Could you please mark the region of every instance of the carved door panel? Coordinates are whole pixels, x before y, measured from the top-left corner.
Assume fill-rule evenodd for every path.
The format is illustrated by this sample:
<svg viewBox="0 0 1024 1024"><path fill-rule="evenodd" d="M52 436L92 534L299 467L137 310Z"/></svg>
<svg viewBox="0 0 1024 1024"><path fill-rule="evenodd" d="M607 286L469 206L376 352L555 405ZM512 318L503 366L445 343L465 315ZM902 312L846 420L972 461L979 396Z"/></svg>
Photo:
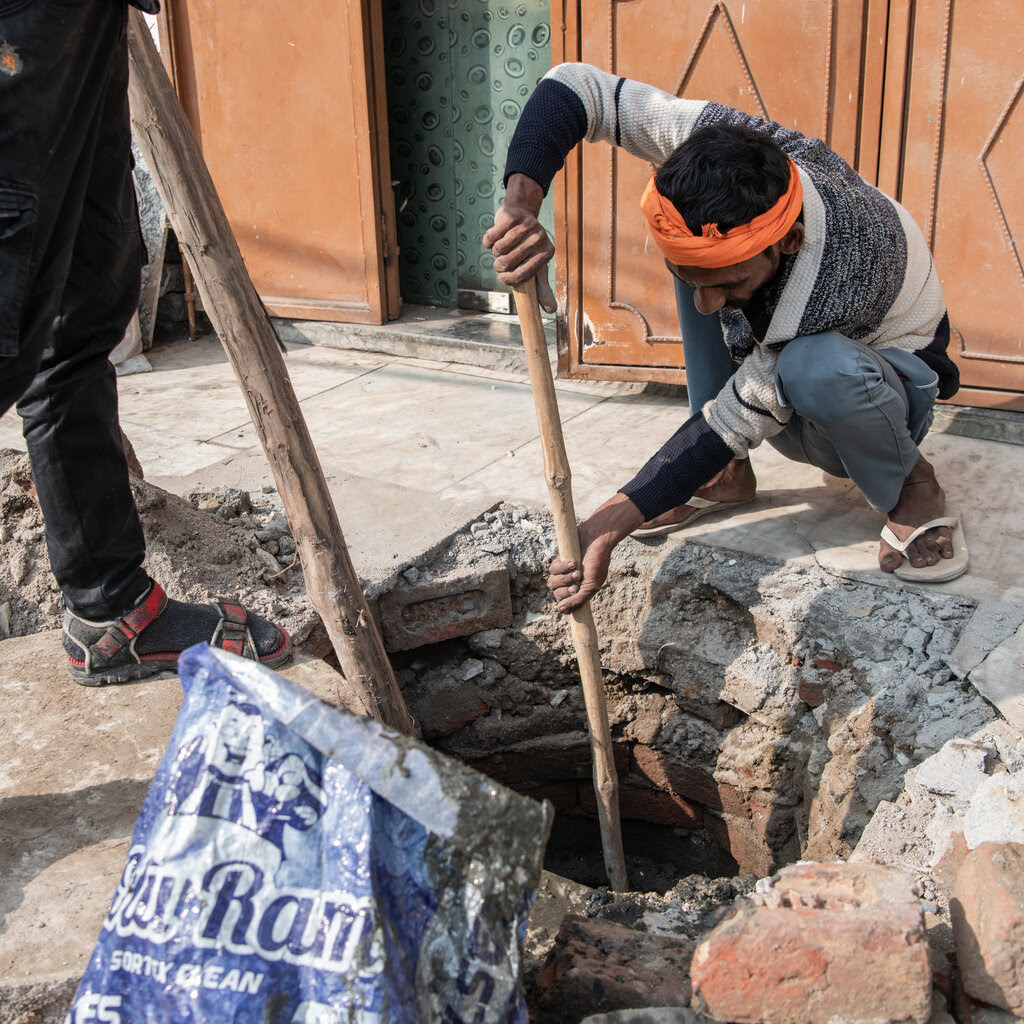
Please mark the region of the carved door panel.
<svg viewBox="0 0 1024 1024"><path fill-rule="evenodd" d="M226 3L215 0L165 0L162 39L168 41L177 91L194 129L256 289L272 313L289 317L379 323L399 310L386 128L379 5L358 0L296 0L288 6Z"/></svg>
<svg viewBox="0 0 1024 1024"><path fill-rule="evenodd" d="M772 0L759 3L698 0L607 0L603 3L566 5L565 59L581 59L617 74L646 81L676 95L714 100L793 126L811 136L820 136L856 166L863 119L879 115L861 96L862 67L869 66L865 28L868 3L825 0ZM556 222L566 225L560 247L559 288L570 317L562 327L562 371L581 377L682 381L683 356L671 284L658 251L650 243L638 201L651 170L650 166L604 144L581 146L570 161L563 191L556 192Z"/></svg>
<svg viewBox="0 0 1024 1024"><path fill-rule="evenodd" d="M964 388L955 402L1024 411L1024 241L1024 190L1019 162L1024 149L1024 10L1020 0L992 0L984 4L954 4L948 0L918 0L914 8L912 60L909 67L900 198L926 230L943 286L953 328L951 348L959 364Z"/></svg>

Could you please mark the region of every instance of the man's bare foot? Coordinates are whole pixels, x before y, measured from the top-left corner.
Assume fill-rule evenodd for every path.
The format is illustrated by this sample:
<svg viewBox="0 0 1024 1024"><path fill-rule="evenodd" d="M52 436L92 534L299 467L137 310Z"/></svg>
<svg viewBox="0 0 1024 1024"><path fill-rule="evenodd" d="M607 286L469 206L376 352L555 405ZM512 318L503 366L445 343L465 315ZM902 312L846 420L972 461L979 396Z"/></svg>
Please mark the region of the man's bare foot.
<svg viewBox="0 0 1024 1024"><path fill-rule="evenodd" d="M756 479L749 460L734 458L713 478L695 492L694 496L708 501L734 503L750 501L756 493ZM650 529L668 525L684 524L700 510L684 504L643 523L641 529Z"/></svg>
<svg viewBox="0 0 1024 1024"><path fill-rule="evenodd" d="M916 529L925 523L944 515L945 507L944 493L936 478L933 467L921 455L914 468L906 478L897 503L888 515L887 526L901 542L905 542ZM907 549L906 556L913 567L918 568L937 564L941 558L952 558L954 553L950 528L937 527L924 533ZM901 564L904 556L883 539L880 543L879 566L883 572L894 572Z"/></svg>

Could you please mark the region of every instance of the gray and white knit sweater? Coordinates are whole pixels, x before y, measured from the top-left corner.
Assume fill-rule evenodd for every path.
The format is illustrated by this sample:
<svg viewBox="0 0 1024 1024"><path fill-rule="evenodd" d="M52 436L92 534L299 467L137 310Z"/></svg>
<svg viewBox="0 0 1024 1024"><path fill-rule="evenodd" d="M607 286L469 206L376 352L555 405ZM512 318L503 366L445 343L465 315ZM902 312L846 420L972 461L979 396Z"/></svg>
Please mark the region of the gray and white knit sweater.
<svg viewBox="0 0 1024 1024"><path fill-rule="evenodd" d="M756 339L743 312L731 308L720 312L727 345L742 364L722 392L702 410L703 423L689 422L634 482L623 489L649 518L684 501L734 455L740 456L783 429L793 411L780 406L774 382L779 349L792 338L833 330L873 348L895 347L916 353L940 375L940 397L949 397L957 388L957 370L945 353L950 329L939 281L923 234L903 207L867 183L821 141L716 103L677 98L648 85L612 75L586 64L562 64L546 75L525 107L509 150L505 176L522 172L547 189L569 151L581 141L605 141L658 166L694 131L708 124L724 121L748 126L771 136L797 165L803 188L804 243L796 255L783 258L779 276L770 284L768 329L763 339Z"/></svg>

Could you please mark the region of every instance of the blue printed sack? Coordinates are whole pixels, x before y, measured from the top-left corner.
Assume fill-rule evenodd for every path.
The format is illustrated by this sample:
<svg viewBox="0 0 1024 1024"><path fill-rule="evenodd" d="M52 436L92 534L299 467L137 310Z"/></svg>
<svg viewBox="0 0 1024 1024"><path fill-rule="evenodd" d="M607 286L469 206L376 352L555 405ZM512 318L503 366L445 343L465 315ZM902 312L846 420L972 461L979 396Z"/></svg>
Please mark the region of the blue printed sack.
<svg viewBox="0 0 1024 1024"><path fill-rule="evenodd" d="M121 880L67 1019L68 1024L368 1024L410 1022L517 1022L526 1020L520 970L523 938L550 823L550 808L515 794L452 760L373 721L328 707L297 685L251 662L201 644L183 653L178 665L186 697L168 747L139 817Z"/></svg>

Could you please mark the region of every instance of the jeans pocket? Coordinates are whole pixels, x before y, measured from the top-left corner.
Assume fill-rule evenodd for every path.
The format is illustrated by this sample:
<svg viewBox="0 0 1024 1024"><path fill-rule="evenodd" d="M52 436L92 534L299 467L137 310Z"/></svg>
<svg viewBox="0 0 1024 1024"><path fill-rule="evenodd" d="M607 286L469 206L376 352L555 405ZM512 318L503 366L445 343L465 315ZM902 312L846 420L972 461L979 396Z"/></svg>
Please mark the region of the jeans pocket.
<svg viewBox="0 0 1024 1024"><path fill-rule="evenodd" d="M0 180L0 356L11 357L17 354L20 332L21 316L28 285L37 211L36 193L33 188L15 182Z"/></svg>

